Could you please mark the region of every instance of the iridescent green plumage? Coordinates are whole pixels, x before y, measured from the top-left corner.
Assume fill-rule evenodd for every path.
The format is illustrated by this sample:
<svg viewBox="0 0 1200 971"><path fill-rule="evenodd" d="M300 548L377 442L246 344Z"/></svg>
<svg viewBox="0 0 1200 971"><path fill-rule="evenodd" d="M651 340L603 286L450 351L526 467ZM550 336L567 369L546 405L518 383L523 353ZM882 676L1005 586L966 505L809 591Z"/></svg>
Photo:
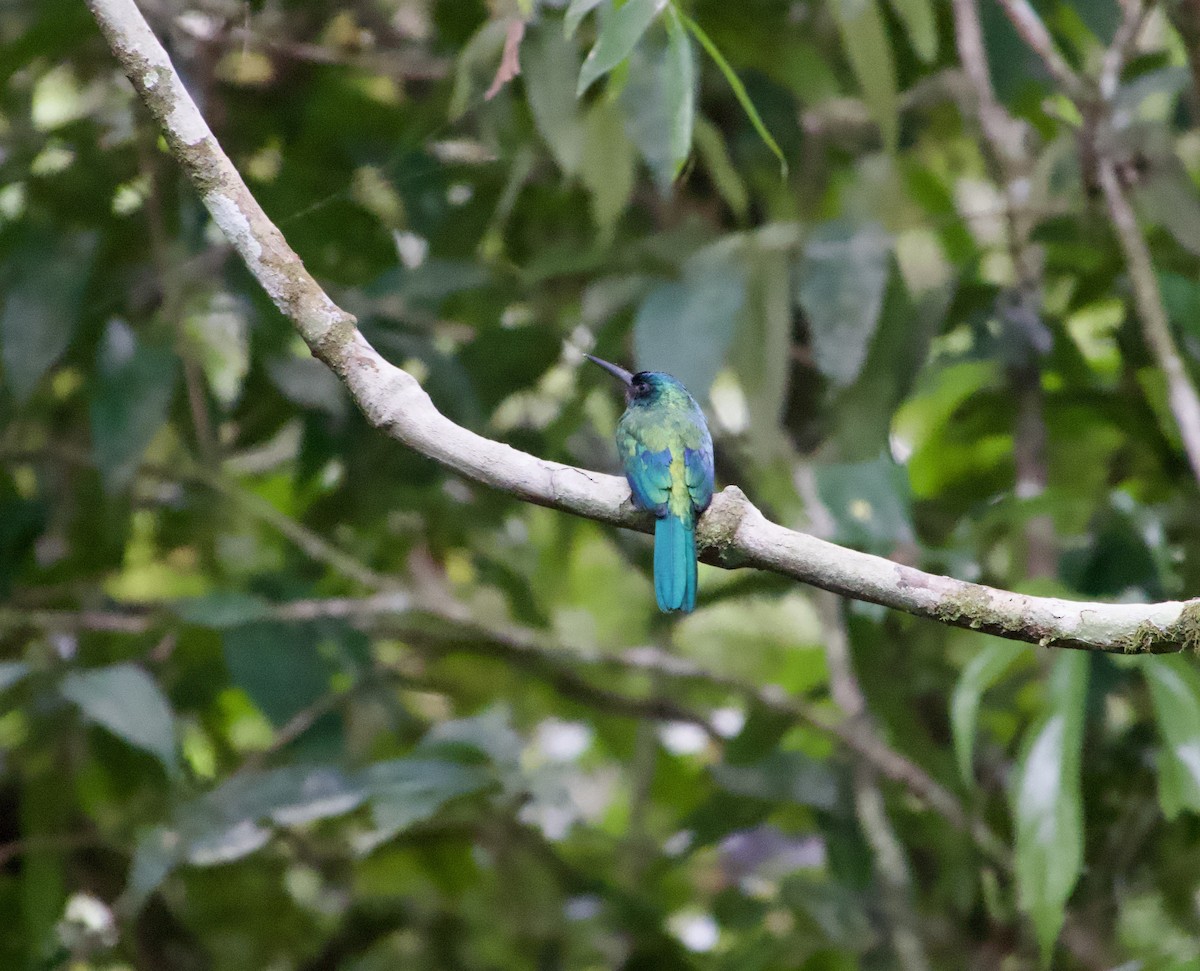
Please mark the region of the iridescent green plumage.
<svg viewBox="0 0 1200 971"><path fill-rule="evenodd" d="M590 359L626 383L628 406L618 425L616 441L635 504L657 515L654 566L656 598L663 611L692 611L696 602L697 570L694 529L698 517L710 504L713 491L713 458L711 438L701 409L679 381L663 372L631 373L589 355Z"/></svg>

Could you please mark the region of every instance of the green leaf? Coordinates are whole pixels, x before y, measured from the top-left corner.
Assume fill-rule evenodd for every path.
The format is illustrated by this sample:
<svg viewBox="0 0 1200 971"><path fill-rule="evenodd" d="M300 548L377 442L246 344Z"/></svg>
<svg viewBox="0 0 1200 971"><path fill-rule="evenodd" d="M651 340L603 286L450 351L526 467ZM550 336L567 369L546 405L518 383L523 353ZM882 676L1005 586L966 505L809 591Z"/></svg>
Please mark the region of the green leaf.
<svg viewBox="0 0 1200 971"><path fill-rule="evenodd" d="M837 221L819 225L806 241L797 279L797 301L809 319L816 364L835 386L844 387L853 383L861 371L880 318L889 275L891 244L889 238L878 224L855 225Z"/></svg>
<svg viewBox="0 0 1200 971"><path fill-rule="evenodd" d="M695 118L695 77L686 78L687 89L683 90L684 79L672 76L677 69L676 54L666 43L646 42L630 56L628 74L620 92L619 104L625 119L625 130L646 163L660 192L666 196L691 147L692 122Z"/></svg>
<svg viewBox="0 0 1200 971"><path fill-rule="evenodd" d="M224 657L234 683L244 690L255 704L275 726L281 726L300 710L312 704L328 690L332 673L331 667L319 653L317 631L310 625L260 621L231 627L223 631L222 642Z"/></svg>
<svg viewBox="0 0 1200 971"><path fill-rule="evenodd" d="M239 399L250 365L248 308L235 296L222 290L208 296L185 317L183 327L190 353L199 363L207 380L207 385L218 402L226 408L231 408Z"/></svg>
<svg viewBox="0 0 1200 971"><path fill-rule="evenodd" d="M1044 964L1048 968L1054 945L1065 918L1065 906L1081 872L1083 851L1083 822L1080 773L1085 703L1091 658L1086 652L1062 651L1055 660L1050 679L1048 713L1027 735L1012 791L1016 836L1016 878L1019 905L1032 918Z"/></svg>
<svg viewBox="0 0 1200 971"><path fill-rule="evenodd" d="M954 689L951 701L951 721L955 751L961 776L965 784L970 787L975 785L973 761L977 717L982 695L1005 675L1019 656L1019 650L1010 643L993 639L988 640L966 665Z"/></svg>
<svg viewBox="0 0 1200 971"><path fill-rule="evenodd" d="M698 252L686 263L682 280L662 284L649 293L638 309L634 324L634 349L638 368L664 370L674 375L700 399L705 398L731 344L746 292L745 273L728 246L717 245Z"/></svg>
<svg viewBox="0 0 1200 971"><path fill-rule="evenodd" d="M447 113L451 122L459 120L482 96L494 77L497 63L503 50L509 24L508 18L499 17L485 21L460 51L456 64L454 84Z"/></svg>
<svg viewBox="0 0 1200 971"><path fill-rule="evenodd" d="M111 667L68 672L59 689L63 697L77 705L85 717L130 744L157 757L169 773L174 773L177 765L174 718L168 702L155 681L142 669L132 664L118 664Z"/></svg>
<svg viewBox="0 0 1200 971"><path fill-rule="evenodd" d="M576 92L577 97L582 96L595 81L610 71L627 58L650 25L666 5L667 0L628 0L622 6L612 12L605 18L596 42L585 59L580 71Z"/></svg>
<svg viewBox="0 0 1200 971"><path fill-rule="evenodd" d="M361 839L359 849L369 850L412 824L427 820L451 800L486 789L495 784L495 776L487 765L467 765L456 761L417 756L376 763L354 772L326 764L289 766L268 771L236 775L212 791L179 806L169 824L143 832L137 842L125 895L125 904L136 910L174 868L183 863L204 867L231 862L253 854L267 844L273 827L299 826L345 815L370 801L377 828Z"/></svg>
<svg viewBox="0 0 1200 971"><path fill-rule="evenodd" d="M1178 656L1145 658L1141 666L1149 688L1162 745L1158 760L1159 774L1159 799L1164 815L1173 820L1184 809L1200 813L1200 677L1187 659Z"/></svg>
<svg viewBox="0 0 1200 971"><path fill-rule="evenodd" d="M366 771L365 784L371 794L371 808L374 831L361 837L356 843L356 849L361 853L369 852L382 843L415 824L432 818L441 808L452 800L479 792L494 784L495 778L484 767L437 759L414 759L397 760L372 766Z"/></svg>
<svg viewBox="0 0 1200 971"><path fill-rule="evenodd" d="M898 544L912 542L914 535L910 506L911 500L905 470L885 454L871 461L814 465L814 471L820 496L837 525L836 539L839 543L882 554L895 548Z"/></svg>
<svg viewBox="0 0 1200 971"><path fill-rule="evenodd" d="M687 35L679 28L682 48L676 50L673 43L647 41L631 56L629 70L619 98L627 133L642 155L661 193L666 195L690 150L695 108L695 83Z"/></svg>
<svg viewBox="0 0 1200 971"><path fill-rule="evenodd" d="M113 320L108 326L97 355L97 373L91 396L90 411L93 451L106 488L114 492L127 485L132 478L147 446L165 422L176 382L177 362L175 355L168 350L143 344L123 322Z"/></svg>
<svg viewBox="0 0 1200 971"><path fill-rule="evenodd" d="M730 157L724 138L718 128L702 116L696 116L694 132L696 147L701 160L719 194L739 221L745 221L749 210L749 194L744 181Z"/></svg>
<svg viewBox="0 0 1200 971"><path fill-rule="evenodd" d="M228 628L266 619L270 616L270 604L262 598L238 591L212 593L176 602L173 609L177 617L185 623L218 629Z"/></svg>
<svg viewBox="0 0 1200 971"><path fill-rule="evenodd" d="M891 46L883 16L877 0L830 0L832 11L840 32L844 49L871 113L880 127L886 149L890 152L895 152L898 135L898 101L896 77Z"/></svg>
<svg viewBox="0 0 1200 971"><path fill-rule="evenodd" d="M82 299L96 248L96 233L69 232L57 239L37 236L23 243L3 274L2 311L0 315L0 351L6 383L19 402L27 400L48 370L61 356L69 344L79 319Z"/></svg>
<svg viewBox="0 0 1200 971"><path fill-rule="evenodd" d="M573 37L581 22L587 14L602 3L608 2L608 0L571 0L564 17L564 35L569 39Z"/></svg>
<svg viewBox="0 0 1200 971"><path fill-rule="evenodd" d="M606 237L610 237L628 203L636 182L636 161L634 148L627 135L618 112L611 102L604 100L593 105L585 118L585 137L580 176L591 197L592 214L597 226Z"/></svg>
<svg viewBox="0 0 1200 971"><path fill-rule="evenodd" d="M1200 200L1197 196L1197 186L1178 159L1173 157L1156 159L1150 176L1137 185L1134 196L1143 217L1164 227L1179 244L1194 255L1200 255Z"/></svg>
<svg viewBox="0 0 1200 971"><path fill-rule="evenodd" d="M799 752L780 751L750 765L717 764L712 768L713 779L720 788L735 795L775 802L794 803L828 811L836 810L841 801L836 777L827 763L819 762Z"/></svg>
<svg viewBox="0 0 1200 971"><path fill-rule="evenodd" d="M781 430L791 368L792 317L789 247L765 245L766 231L760 231L751 237L746 256L748 270L747 296L732 349L731 362L747 402L749 426L746 430L757 457L763 462L787 448Z"/></svg>
<svg viewBox="0 0 1200 971"><path fill-rule="evenodd" d="M542 25L529 27L522 43L521 58L526 95L535 124L563 172L571 176L578 172L584 149L584 128L572 87L581 66L575 46L567 41L560 31Z"/></svg>
<svg viewBox="0 0 1200 971"><path fill-rule="evenodd" d="M6 691L25 678L29 671L29 667L23 662L14 661L10 662L0 662L0 692Z"/></svg>
<svg viewBox="0 0 1200 971"><path fill-rule="evenodd" d="M696 78L692 46L677 10L672 6L667 19L668 37L668 54L665 64L664 93L670 138L670 158L673 166L671 178L677 177L690 153L696 112Z"/></svg>
<svg viewBox="0 0 1200 971"><path fill-rule="evenodd" d="M921 60L927 64L931 63L936 59L938 52L938 40L936 16L931 0L891 0L891 5L899 20L903 23L913 49Z"/></svg>
<svg viewBox="0 0 1200 971"><path fill-rule="evenodd" d="M780 147L770 133L749 96L743 84L721 52L696 21L685 15L680 14L684 23L719 68L758 135L780 162L781 177L786 177L788 168L786 159Z"/></svg>

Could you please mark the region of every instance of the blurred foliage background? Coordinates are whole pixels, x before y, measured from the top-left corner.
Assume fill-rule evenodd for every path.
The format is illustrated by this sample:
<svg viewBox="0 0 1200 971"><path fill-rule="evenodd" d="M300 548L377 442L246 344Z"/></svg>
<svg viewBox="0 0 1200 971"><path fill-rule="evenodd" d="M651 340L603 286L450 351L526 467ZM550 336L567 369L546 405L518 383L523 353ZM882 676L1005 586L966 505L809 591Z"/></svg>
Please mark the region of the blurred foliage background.
<svg viewBox="0 0 1200 971"><path fill-rule="evenodd" d="M1192 659L1050 653L836 599L762 575L702 568L700 610L681 620L654 611L648 541L479 489L373 432L256 287L185 182L79 0L8 0L0 25L0 967L105 969L739 969L1194 969L1200 960L1200 681ZM582 351L679 375L709 408L721 484L736 483L776 521L923 568L1022 591L1110 601L1185 598L1200 590L1200 505L1157 361L1133 312L1125 262L1090 169L1089 117L1052 82L993 0L977 3L992 89L1013 127L1007 145L981 142L978 93L960 64L952 5L931 0L680 0L679 4L446 0L147 0L141 4L224 147L295 249L386 357L413 372L454 421L548 459L615 472L611 435L622 406L606 376L580 367ZM1195 4L1179 0L1149 10L1111 100L1107 147L1136 206L1186 369L1200 356L1200 110ZM1070 66L1097 78L1123 12L1116 0L1041 0L1036 5ZM521 75L497 78L507 40Z"/></svg>

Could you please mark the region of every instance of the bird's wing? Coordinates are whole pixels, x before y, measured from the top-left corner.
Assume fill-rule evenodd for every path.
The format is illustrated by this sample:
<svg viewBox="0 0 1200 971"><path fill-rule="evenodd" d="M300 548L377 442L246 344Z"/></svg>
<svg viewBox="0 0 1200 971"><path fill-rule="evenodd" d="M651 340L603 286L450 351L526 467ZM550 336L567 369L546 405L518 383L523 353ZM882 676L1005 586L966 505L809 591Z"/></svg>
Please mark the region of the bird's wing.
<svg viewBox="0 0 1200 971"><path fill-rule="evenodd" d="M684 464L685 482L692 502L697 512L703 512L710 504L713 496L714 480L713 454L710 446L696 449L684 448Z"/></svg>
<svg viewBox="0 0 1200 971"><path fill-rule="evenodd" d="M671 484L671 453L669 448L654 452L635 437L630 435L621 437L619 444L627 480L633 494L635 505L660 515L665 512Z"/></svg>

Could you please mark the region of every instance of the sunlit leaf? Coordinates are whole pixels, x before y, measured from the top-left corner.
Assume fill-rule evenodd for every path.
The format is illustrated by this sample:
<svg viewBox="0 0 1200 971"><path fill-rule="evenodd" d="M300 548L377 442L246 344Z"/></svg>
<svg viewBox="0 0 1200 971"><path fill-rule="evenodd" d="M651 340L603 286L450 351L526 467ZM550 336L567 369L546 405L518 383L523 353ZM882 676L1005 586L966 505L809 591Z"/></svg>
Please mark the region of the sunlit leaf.
<svg viewBox="0 0 1200 971"><path fill-rule="evenodd" d="M1141 666L1148 685L1161 738L1161 748L1158 759L1159 801L1167 818L1174 819L1182 809L1200 813L1200 677L1186 659L1176 656L1147 658Z"/></svg>
<svg viewBox="0 0 1200 971"><path fill-rule="evenodd" d="M955 751L961 777L969 787L975 784L973 761L978 712L983 694L1007 673L1019 656L1019 652L1011 643L988 639L966 665L955 686L951 701L951 722Z"/></svg>
<svg viewBox="0 0 1200 971"><path fill-rule="evenodd" d="M576 89L577 96L583 95L594 82L610 71L627 58L650 25L667 4L667 0L628 0L622 6L612 11L604 20L595 44L586 57L581 68Z"/></svg>
<svg viewBox="0 0 1200 971"><path fill-rule="evenodd" d="M933 0L890 0L892 7L904 25L913 49L923 62L930 63L937 57L938 47L937 23Z"/></svg>
<svg viewBox="0 0 1200 971"><path fill-rule="evenodd" d="M1020 907L1033 921L1044 965L1048 967L1054 944L1065 918L1065 907L1081 871L1083 859L1083 818L1080 774L1085 701L1091 658L1086 652L1062 651L1055 659L1049 686L1049 702L1045 717L1027 734L1012 790L1016 835L1016 880Z"/></svg>
<svg viewBox="0 0 1200 971"><path fill-rule="evenodd" d="M167 770L174 773L177 763L175 725L170 705L154 680L140 668L131 664L118 664L111 667L71 671L64 678L59 689L62 695L77 706L88 720L104 728L124 741L157 757Z"/></svg>

